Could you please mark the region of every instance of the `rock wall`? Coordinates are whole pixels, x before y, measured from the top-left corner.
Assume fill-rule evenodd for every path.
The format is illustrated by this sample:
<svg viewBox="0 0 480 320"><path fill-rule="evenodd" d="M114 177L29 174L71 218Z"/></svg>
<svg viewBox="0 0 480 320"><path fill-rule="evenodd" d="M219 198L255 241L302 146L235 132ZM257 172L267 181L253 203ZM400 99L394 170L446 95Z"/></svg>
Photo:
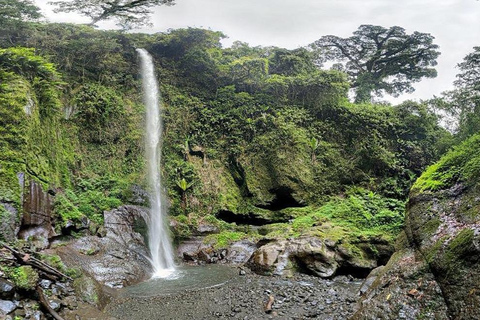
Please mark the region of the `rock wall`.
<svg viewBox="0 0 480 320"><path fill-rule="evenodd" d="M25 192L23 202L23 212L21 220L21 224L18 237L25 240L29 239L36 242L37 246L43 249L47 247L49 242L48 240L56 235L53 227L54 221L52 215L53 195L43 190L41 185L35 181L31 179L28 188Z"/></svg>
<svg viewBox="0 0 480 320"><path fill-rule="evenodd" d="M382 314L384 319L416 319L420 318L437 319L480 319L480 185L479 181L480 171L480 136L476 136L442 158L440 162L429 168L419 179L412 189L407 208L405 233L398 246L397 251L388 264L380 273L363 298L360 309L354 319L374 319L376 315Z"/></svg>
<svg viewBox="0 0 480 320"><path fill-rule="evenodd" d="M56 251L68 267L80 267L97 281L109 287L118 288L138 282L148 277L152 273L144 237L135 226L145 224L144 218L148 213L146 208L128 205L104 212L105 230L92 236L86 236L69 243L65 246L58 247Z"/></svg>

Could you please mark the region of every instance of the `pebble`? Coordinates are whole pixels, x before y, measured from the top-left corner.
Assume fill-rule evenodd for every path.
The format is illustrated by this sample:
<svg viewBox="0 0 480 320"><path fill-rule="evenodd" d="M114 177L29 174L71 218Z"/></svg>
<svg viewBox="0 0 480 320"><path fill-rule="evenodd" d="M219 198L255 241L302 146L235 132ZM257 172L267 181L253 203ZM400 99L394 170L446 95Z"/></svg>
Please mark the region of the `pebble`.
<svg viewBox="0 0 480 320"><path fill-rule="evenodd" d="M348 319L353 313L354 309L352 304L359 298L358 293L361 283L353 281L327 280L308 275L295 275L291 278L266 277L247 272L244 276L238 276L230 282L220 287L195 291L188 291L180 298L179 294L148 299L139 311L132 312L136 299L121 303L114 300L107 308L109 315L120 320L143 319L178 319L178 311L186 307L191 314L196 315L191 319L206 320L214 318L223 319L306 319L311 318L323 320L329 319L333 320ZM266 315L264 310L266 299L270 294L275 297L272 314ZM193 302L185 306L186 301ZM305 282L313 285L306 286Z"/></svg>
<svg viewBox="0 0 480 320"><path fill-rule="evenodd" d="M0 300L0 314L6 315L10 313L17 308L16 304L14 302L6 300Z"/></svg>

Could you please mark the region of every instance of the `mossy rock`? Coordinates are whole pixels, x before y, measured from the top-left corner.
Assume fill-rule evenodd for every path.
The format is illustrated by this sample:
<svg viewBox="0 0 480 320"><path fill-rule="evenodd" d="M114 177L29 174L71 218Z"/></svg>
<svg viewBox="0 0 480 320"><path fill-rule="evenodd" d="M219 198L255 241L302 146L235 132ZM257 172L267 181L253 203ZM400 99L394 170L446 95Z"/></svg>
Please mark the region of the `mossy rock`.
<svg viewBox="0 0 480 320"><path fill-rule="evenodd" d="M19 267L13 268L9 274L13 282L18 288L26 290L34 290L36 286L39 279L38 273L30 266L21 266Z"/></svg>
<svg viewBox="0 0 480 320"><path fill-rule="evenodd" d="M84 274L80 277L74 280L73 284L76 295L85 302L96 307L103 307L108 301L108 299L104 292L103 292L101 284L96 281L96 280L89 276Z"/></svg>

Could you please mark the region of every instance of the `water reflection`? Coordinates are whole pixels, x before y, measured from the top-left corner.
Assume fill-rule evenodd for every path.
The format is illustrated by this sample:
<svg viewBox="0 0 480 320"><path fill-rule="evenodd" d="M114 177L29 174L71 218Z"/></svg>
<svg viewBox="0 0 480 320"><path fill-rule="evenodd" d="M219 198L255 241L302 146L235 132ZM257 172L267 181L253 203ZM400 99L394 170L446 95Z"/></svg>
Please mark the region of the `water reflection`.
<svg viewBox="0 0 480 320"><path fill-rule="evenodd" d="M233 279L238 273L237 269L231 267L219 265L208 265L204 266L188 266L178 267L175 272L164 278L153 278L147 281L131 286L125 288L121 290L120 295L127 297L150 297L168 295L185 291L214 287L224 284Z"/></svg>

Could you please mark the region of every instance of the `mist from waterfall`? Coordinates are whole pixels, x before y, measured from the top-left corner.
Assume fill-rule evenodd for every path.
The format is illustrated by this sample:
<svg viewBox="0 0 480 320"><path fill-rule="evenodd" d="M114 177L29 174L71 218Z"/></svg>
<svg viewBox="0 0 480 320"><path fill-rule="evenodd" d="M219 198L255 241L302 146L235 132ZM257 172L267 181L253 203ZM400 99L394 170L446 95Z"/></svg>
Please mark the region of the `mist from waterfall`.
<svg viewBox="0 0 480 320"><path fill-rule="evenodd" d="M172 247L168 233L168 229L166 223L166 215L167 213L161 180L160 168L162 137L162 121L160 111L160 95L157 84L152 58L146 50L142 49L137 49L141 62L141 70L144 101L146 108L146 143L145 147L150 189L150 214L148 224L148 244L151 255L151 262L154 272L152 278L166 278L172 275L175 270Z"/></svg>

